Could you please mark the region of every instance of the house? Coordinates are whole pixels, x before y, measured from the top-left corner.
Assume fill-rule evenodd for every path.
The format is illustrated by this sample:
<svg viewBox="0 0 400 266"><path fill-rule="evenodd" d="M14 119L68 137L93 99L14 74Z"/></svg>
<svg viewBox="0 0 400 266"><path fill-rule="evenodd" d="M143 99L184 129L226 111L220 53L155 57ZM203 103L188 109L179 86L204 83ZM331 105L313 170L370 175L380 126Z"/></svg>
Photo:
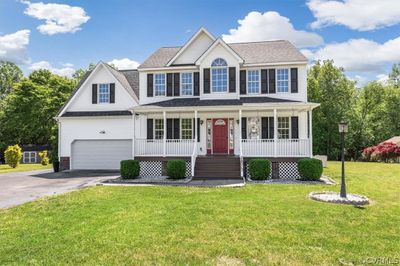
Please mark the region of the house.
<svg viewBox="0 0 400 266"><path fill-rule="evenodd" d="M48 151L50 150L50 145L42 145L32 144L29 144L25 145L21 145L22 154L21 163L25 164L34 163L41 163L41 159L39 155L39 153L45 150Z"/></svg>
<svg viewBox="0 0 400 266"><path fill-rule="evenodd" d="M269 158L272 162L274 178L291 178L298 175L296 162L299 158L312 157L312 111L319 104L307 102L307 59L289 42L285 40L226 44L221 38L216 38L202 27L182 47L163 47L157 50L135 70L119 71L102 62L84 77L69 100L56 117L59 127L59 155L62 169L118 169L120 160L134 158L140 162L142 176L156 176L164 174L166 161L177 158L187 161L187 175L202 178L212 177L233 178L247 175L247 162L252 158Z"/></svg>

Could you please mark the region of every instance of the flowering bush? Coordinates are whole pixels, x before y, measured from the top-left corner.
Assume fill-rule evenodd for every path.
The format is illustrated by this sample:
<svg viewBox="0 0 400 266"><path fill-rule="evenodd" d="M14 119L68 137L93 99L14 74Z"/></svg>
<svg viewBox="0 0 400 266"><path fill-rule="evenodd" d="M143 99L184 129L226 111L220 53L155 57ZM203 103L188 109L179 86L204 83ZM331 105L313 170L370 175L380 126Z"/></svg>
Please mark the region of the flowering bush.
<svg viewBox="0 0 400 266"><path fill-rule="evenodd" d="M382 161L387 162L391 160L395 160L398 157L400 157L400 148L396 143L390 142L384 142L375 146L366 148L363 151L363 155L366 160L370 161L375 159L379 161Z"/></svg>
<svg viewBox="0 0 400 266"><path fill-rule="evenodd" d="M8 146L7 150L4 153L6 162L10 167L15 168L18 166L22 157L22 151L19 145L17 144L13 146Z"/></svg>

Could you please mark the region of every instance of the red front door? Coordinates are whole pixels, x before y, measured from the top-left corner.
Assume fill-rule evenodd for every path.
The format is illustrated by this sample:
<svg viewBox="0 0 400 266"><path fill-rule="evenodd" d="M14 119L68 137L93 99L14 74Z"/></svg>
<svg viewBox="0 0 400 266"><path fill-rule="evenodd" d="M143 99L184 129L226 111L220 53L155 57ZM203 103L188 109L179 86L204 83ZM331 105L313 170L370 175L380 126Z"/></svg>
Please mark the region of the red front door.
<svg viewBox="0 0 400 266"><path fill-rule="evenodd" d="M213 153L226 154L228 153L228 119L214 119L212 120L213 124Z"/></svg>

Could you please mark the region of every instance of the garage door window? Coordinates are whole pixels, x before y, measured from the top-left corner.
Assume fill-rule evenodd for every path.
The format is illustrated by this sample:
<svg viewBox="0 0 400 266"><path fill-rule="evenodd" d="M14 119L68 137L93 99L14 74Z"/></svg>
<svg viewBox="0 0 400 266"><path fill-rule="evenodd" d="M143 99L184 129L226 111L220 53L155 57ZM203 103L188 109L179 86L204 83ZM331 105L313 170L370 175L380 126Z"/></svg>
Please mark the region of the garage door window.
<svg viewBox="0 0 400 266"><path fill-rule="evenodd" d="M36 163L36 154L37 156L36 152L24 152L23 155L23 162L26 163Z"/></svg>

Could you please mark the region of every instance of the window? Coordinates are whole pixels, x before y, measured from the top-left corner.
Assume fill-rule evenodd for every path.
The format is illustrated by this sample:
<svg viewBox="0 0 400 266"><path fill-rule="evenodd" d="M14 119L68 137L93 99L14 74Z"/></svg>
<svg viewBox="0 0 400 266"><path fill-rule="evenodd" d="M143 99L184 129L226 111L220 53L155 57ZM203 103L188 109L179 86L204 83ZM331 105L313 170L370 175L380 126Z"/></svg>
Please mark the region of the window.
<svg viewBox="0 0 400 266"><path fill-rule="evenodd" d="M227 68L227 64L225 60L221 58L217 58L212 62L211 67L211 72L212 88L212 92L227 92L228 85Z"/></svg>
<svg viewBox="0 0 400 266"><path fill-rule="evenodd" d="M248 70L247 73L247 78L248 82L247 83L248 93L251 94L256 94L260 92L260 74L259 70Z"/></svg>
<svg viewBox="0 0 400 266"><path fill-rule="evenodd" d="M109 103L110 93L109 88L109 84L99 84L98 95L98 102L101 103Z"/></svg>
<svg viewBox="0 0 400 266"><path fill-rule="evenodd" d="M261 134L260 133L260 118L256 117L249 117L247 121L248 139L260 139Z"/></svg>
<svg viewBox="0 0 400 266"><path fill-rule="evenodd" d="M211 149L211 142L212 142L211 138L212 126L211 128L212 122L211 124L211 119L207 119L206 126L207 124L207 149Z"/></svg>
<svg viewBox="0 0 400 266"><path fill-rule="evenodd" d="M277 69L277 92L289 92L289 70L287 69Z"/></svg>
<svg viewBox="0 0 400 266"><path fill-rule="evenodd" d="M290 121L289 117L278 117L278 129L277 127L278 135L278 139L289 139L290 133Z"/></svg>
<svg viewBox="0 0 400 266"><path fill-rule="evenodd" d="M191 139L193 138L192 127L192 119L190 118L186 119L181 119L181 138L184 139Z"/></svg>
<svg viewBox="0 0 400 266"><path fill-rule="evenodd" d="M232 150L234 149L234 121L233 119L229 119L229 149Z"/></svg>
<svg viewBox="0 0 400 266"><path fill-rule="evenodd" d="M164 137L164 120L162 119L155 119L154 128L154 138L157 139L163 139Z"/></svg>
<svg viewBox="0 0 400 266"><path fill-rule="evenodd" d="M193 84L192 73L181 73L181 95L184 96L192 95L193 93Z"/></svg>
<svg viewBox="0 0 400 266"><path fill-rule="evenodd" d="M37 157L37 153L35 152L24 152L23 155L23 162L26 163L35 163L37 162L36 157Z"/></svg>
<svg viewBox="0 0 400 266"><path fill-rule="evenodd" d="M166 92L166 75L164 74L155 74L154 77L154 95L157 96L165 96Z"/></svg>

